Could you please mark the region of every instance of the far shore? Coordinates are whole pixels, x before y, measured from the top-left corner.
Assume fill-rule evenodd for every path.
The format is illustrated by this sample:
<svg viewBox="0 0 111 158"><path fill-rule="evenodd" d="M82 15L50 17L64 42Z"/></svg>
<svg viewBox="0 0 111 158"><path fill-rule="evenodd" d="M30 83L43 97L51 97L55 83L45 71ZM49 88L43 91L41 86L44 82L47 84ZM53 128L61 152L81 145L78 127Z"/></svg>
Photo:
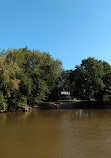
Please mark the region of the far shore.
<svg viewBox="0 0 111 158"><path fill-rule="evenodd" d="M8 110L0 110L0 113L12 112L16 112L20 111L24 112L33 111L39 110L50 109L106 109L111 108L111 105L107 102L101 103L103 102L95 101L85 101L75 100L77 101L71 100L59 100L61 101L53 102L42 102L38 104L38 107L37 105L33 107L25 106L27 107L20 106L15 110L16 109L12 110L14 109Z"/></svg>

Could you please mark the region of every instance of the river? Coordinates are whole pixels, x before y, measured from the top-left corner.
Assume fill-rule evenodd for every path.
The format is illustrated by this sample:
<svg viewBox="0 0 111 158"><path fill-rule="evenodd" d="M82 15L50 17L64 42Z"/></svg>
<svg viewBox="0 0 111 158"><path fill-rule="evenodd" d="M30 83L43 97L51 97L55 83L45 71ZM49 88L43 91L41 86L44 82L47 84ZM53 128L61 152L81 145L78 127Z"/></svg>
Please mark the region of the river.
<svg viewBox="0 0 111 158"><path fill-rule="evenodd" d="M74 110L42 110L34 112L18 113L12 113L0 114L0 158L110 158L111 156L111 110L109 109L83 110L78 109Z"/></svg>

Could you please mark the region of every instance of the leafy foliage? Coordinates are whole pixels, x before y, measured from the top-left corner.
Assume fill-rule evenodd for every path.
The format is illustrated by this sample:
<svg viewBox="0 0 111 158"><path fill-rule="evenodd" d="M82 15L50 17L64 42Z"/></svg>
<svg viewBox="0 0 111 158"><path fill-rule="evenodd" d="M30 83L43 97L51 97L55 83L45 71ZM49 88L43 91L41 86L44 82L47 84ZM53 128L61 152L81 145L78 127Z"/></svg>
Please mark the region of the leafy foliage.
<svg viewBox="0 0 111 158"><path fill-rule="evenodd" d="M97 99L98 100L103 101L105 98L110 99L111 91L111 66L106 62L99 60L94 59L96 58L90 58L82 60L82 64L80 66L76 66L75 70L73 72L74 76L72 86L73 84L73 94L74 96L83 100Z"/></svg>
<svg viewBox="0 0 111 158"><path fill-rule="evenodd" d="M1 98L3 93L3 99L0 100L6 100L4 101L7 105L9 110L10 109L16 109L18 105L22 105L24 106L26 105L33 106L40 102L48 98L51 92L52 92L61 73L62 67L62 62L58 60L54 60L49 53L44 52L44 53L34 50L33 51L29 50L26 46L26 48L14 49L9 49L5 52L1 52L0 59L0 73L1 75L0 80L0 84Z"/></svg>
<svg viewBox="0 0 111 158"><path fill-rule="evenodd" d="M38 104L42 101L55 101L59 99L60 93L63 90L70 91L73 96L79 99L84 100L88 100L95 99L100 101L107 100L111 100L111 66L107 62L95 59L96 58L89 58L82 60L81 66L76 66L74 70L68 70L64 71L62 68L62 63L58 60L54 60L49 53L44 52L42 53L36 50L29 50L26 46L25 48L15 49L9 49L6 51L1 51L0 56L0 110L14 110L18 109L18 106L33 106Z"/></svg>

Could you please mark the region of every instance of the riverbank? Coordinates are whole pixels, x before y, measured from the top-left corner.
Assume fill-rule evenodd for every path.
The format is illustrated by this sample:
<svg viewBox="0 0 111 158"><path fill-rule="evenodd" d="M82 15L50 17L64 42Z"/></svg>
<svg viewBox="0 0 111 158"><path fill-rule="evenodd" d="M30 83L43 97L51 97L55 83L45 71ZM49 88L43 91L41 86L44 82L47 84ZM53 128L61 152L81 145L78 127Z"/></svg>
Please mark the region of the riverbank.
<svg viewBox="0 0 111 158"><path fill-rule="evenodd" d="M48 102L43 102L38 106L40 110L41 109L102 109L109 108L111 107L109 103L102 103L98 101L63 101L59 102L51 103L53 102L49 103L51 102L46 103Z"/></svg>
<svg viewBox="0 0 111 158"><path fill-rule="evenodd" d="M34 107L30 107L28 106L24 107L20 106L16 109L6 110L0 110L0 113L13 112L25 112L34 111L38 110L38 106Z"/></svg>
<svg viewBox="0 0 111 158"><path fill-rule="evenodd" d="M104 103L97 101L74 101L66 100L68 101L64 101L50 102L43 102L38 104L38 106L32 107L25 106L27 107L20 106L16 109L10 110L0 110L0 113L10 112L23 111L21 112L33 111L47 109L104 109L111 108L111 104L108 102L104 102Z"/></svg>

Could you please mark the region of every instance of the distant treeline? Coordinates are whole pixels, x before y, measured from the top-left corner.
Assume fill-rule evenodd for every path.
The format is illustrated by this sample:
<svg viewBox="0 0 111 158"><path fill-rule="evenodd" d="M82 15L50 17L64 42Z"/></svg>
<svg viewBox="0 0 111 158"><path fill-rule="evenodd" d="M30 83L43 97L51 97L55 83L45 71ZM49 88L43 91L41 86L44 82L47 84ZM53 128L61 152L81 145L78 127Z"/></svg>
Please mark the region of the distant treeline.
<svg viewBox="0 0 111 158"><path fill-rule="evenodd" d="M44 52L42 53L36 50L29 50L26 46L25 48L15 49L10 49L1 51L0 56L0 110L11 110L18 109L19 106L27 106L27 105L32 107L39 104L42 101L55 101L59 100L60 96L60 92L63 90L70 91L72 97L83 100L87 100L89 101L94 99L102 102L105 101L109 101L110 103L111 97L111 66L107 62L95 59L96 58L89 58L82 60L81 66L76 66L74 70L63 70L61 60L54 60L49 53Z"/></svg>

